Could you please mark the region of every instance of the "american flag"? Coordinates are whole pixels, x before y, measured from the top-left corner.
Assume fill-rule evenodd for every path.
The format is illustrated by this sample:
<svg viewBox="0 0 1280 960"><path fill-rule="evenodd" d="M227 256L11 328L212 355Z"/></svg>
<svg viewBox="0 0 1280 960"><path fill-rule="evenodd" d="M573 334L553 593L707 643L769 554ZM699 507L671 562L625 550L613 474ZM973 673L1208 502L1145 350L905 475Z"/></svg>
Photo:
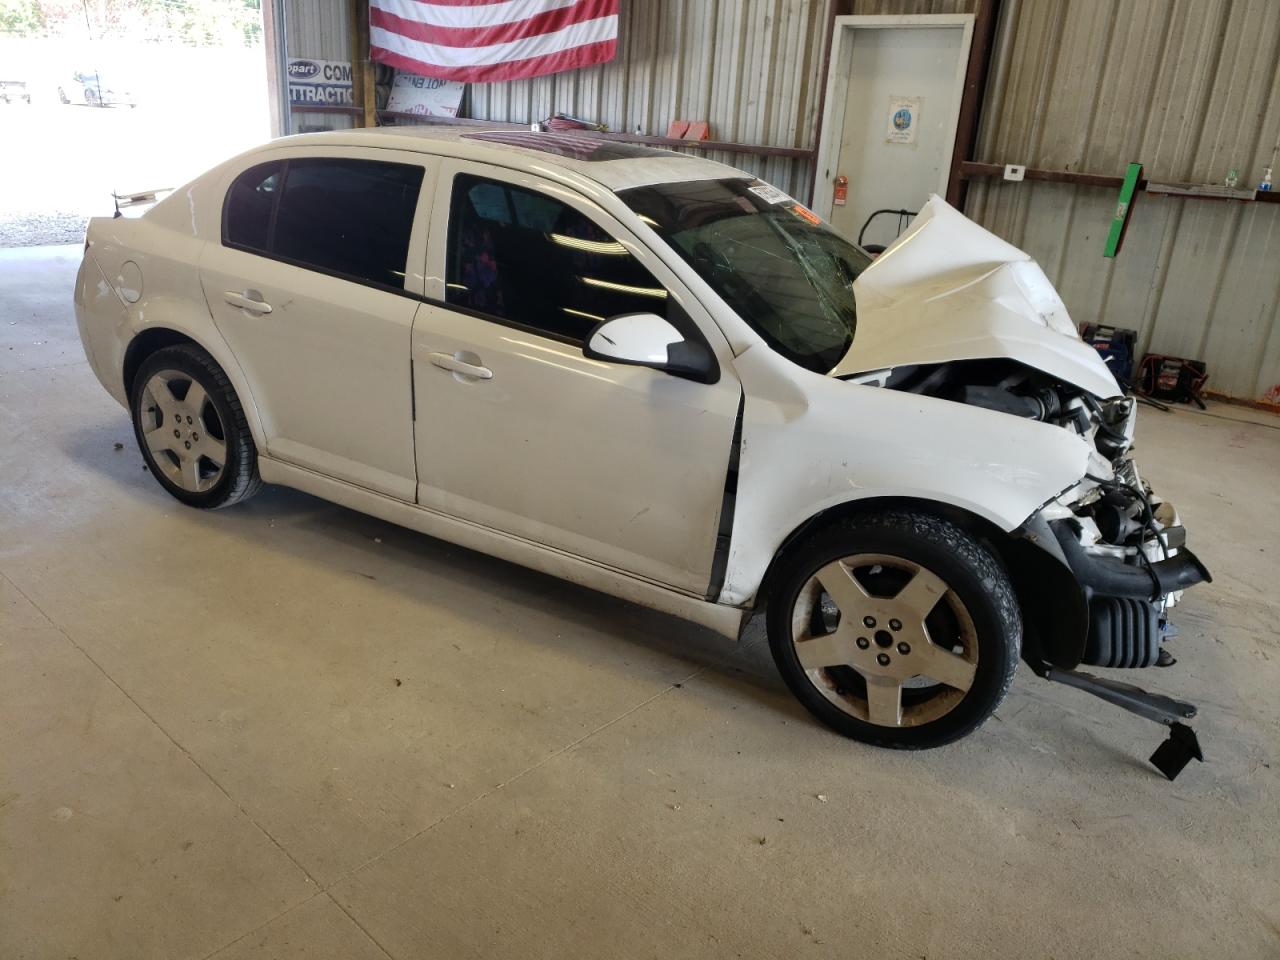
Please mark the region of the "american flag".
<svg viewBox="0 0 1280 960"><path fill-rule="evenodd" d="M418 75L467 82L494 82L529 78L612 60L616 53L619 0L370 0L370 42L372 59Z"/></svg>

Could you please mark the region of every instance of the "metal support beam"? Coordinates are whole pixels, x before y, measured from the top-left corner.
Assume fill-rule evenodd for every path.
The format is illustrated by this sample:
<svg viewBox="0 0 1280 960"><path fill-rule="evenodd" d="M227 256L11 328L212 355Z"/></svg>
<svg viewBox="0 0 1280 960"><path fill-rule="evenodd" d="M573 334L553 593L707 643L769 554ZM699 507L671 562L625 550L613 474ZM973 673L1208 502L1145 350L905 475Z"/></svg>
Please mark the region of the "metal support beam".
<svg viewBox="0 0 1280 960"><path fill-rule="evenodd" d="M266 60L269 105L270 131L272 137L284 136L291 132L291 114L288 91L285 16L284 0L265 0L262 5L264 49Z"/></svg>
<svg viewBox="0 0 1280 960"><path fill-rule="evenodd" d="M375 68L370 59L369 8L368 0L349 0L351 51L353 102L355 109L355 126L374 127L378 125L376 96Z"/></svg>
<svg viewBox="0 0 1280 960"><path fill-rule="evenodd" d="M982 105L1000 8L1001 0L979 0L975 16L973 35L957 124L946 196L947 202L962 212L967 191L967 181L961 171L962 164L972 159L976 148L982 113Z"/></svg>

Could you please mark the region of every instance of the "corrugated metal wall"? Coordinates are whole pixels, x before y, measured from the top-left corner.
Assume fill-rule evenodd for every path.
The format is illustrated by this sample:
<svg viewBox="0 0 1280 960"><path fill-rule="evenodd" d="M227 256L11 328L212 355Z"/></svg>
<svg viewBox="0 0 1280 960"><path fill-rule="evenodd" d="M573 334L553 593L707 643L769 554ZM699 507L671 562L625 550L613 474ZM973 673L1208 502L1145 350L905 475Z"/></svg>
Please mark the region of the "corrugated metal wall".
<svg viewBox="0 0 1280 960"><path fill-rule="evenodd" d="M350 12L347 0L286 0L284 7L284 27L287 56L293 58L318 59L350 62L351 56ZM347 129L353 126L353 119L347 114L324 112L294 112L292 116L292 132L302 132L311 126L333 129Z"/></svg>
<svg viewBox="0 0 1280 960"><path fill-rule="evenodd" d="M1120 175L1128 161L1143 161L1147 178L1159 181L1221 183L1230 167L1239 169L1242 187L1256 185L1280 135L1280 3L1265 0L1007 0L1000 19L979 144L979 161L1024 163L1032 167ZM1114 261L1100 255L1117 198L1114 190L1045 183L981 181L970 190L967 213L1038 259L1063 296L1074 319L1137 328L1142 349L1208 360L1211 388L1233 396L1258 399L1280 381L1280 335L1276 309L1280 296L1280 205L1138 196L1123 249Z"/></svg>
<svg viewBox="0 0 1280 960"><path fill-rule="evenodd" d="M470 117L526 123L560 112L607 124L611 130L664 136L671 120L710 120L712 139L790 147L811 147L821 92L822 46L831 0L623 0L619 31L619 51L616 61L574 72L522 82L471 86L464 107ZM733 154L708 154L715 159L744 168L803 198L809 194L811 173L809 161Z"/></svg>

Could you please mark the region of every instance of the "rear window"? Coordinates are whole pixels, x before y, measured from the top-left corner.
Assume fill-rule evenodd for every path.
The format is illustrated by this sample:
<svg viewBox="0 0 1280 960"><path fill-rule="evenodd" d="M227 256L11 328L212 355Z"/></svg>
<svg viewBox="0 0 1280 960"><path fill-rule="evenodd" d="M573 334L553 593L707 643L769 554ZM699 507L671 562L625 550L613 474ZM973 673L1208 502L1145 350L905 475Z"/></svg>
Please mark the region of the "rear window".
<svg viewBox="0 0 1280 960"><path fill-rule="evenodd" d="M412 226L423 174L421 166L366 160L338 158L306 158L253 167L236 179L228 193L224 210L223 244L254 251L307 268L381 286L402 287Z"/></svg>

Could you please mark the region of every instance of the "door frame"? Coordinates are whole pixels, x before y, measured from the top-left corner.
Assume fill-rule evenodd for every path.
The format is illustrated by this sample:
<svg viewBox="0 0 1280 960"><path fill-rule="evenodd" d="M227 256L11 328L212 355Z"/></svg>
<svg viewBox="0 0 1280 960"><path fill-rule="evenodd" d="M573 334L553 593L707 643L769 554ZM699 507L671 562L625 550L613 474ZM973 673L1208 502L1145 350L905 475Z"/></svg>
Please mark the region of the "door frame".
<svg viewBox="0 0 1280 960"><path fill-rule="evenodd" d="M854 30L953 28L962 30L961 46L957 62L954 102L948 112L949 125L937 194L946 196L975 22L975 14L929 14L925 15L842 15L834 18L833 35L822 107L823 121L818 140L812 209L829 222L833 211L833 188L832 171L838 163L842 139L853 52Z"/></svg>
<svg viewBox="0 0 1280 960"><path fill-rule="evenodd" d="M462 511L441 494L418 458L417 501L421 509L514 539L690 597L713 602L722 590L730 546L725 519L732 516L731 470L743 408L743 387L735 366L733 348L711 307L694 292L686 264L669 264L621 216L559 171L530 168L463 156L440 155L436 176L425 263L426 279L424 305L415 318L410 346L416 398L429 408L431 383L441 380L437 370L430 381L418 380L418 368L426 361L418 354L419 341L429 339L430 310L462 316L494 329L503 339L538 352L545 349L537 340L583 358L581 341L517 323L495 314L447 302L449 241L454 213L454 186L457 175L469 175L544 195L577 211L622 245L660 283L683 312L690 328L681 332L701 340L715 358L720 373L715 382L692 384L691 389L731 391L734 405L725 404L726 423L724 460L711 465L715 486L708 491L717 512L705 543L709 550L708 570L680 570L674 563L648 555L620 541L594 540L640 559L649 569L618 557L595 556L563 538L565 534L590 541L590 537L566 527L516 528L499 518ZM669 378L671 374L638 366L586 360L591 365L618 368L618 376ZM414 418L415 450L438 449L438 445L424 447L420 433L424 418ZM516 354L558 368L562 364L512 351ZM527 522L545 524L542 520L509 511ZM714 408L707 402L700 412L714 416ZM590 378L609 381L615 378L588 373ZM501 334L524 334L523 342ZM655 569L655 564L668 566L666 571Z"/></svg>

